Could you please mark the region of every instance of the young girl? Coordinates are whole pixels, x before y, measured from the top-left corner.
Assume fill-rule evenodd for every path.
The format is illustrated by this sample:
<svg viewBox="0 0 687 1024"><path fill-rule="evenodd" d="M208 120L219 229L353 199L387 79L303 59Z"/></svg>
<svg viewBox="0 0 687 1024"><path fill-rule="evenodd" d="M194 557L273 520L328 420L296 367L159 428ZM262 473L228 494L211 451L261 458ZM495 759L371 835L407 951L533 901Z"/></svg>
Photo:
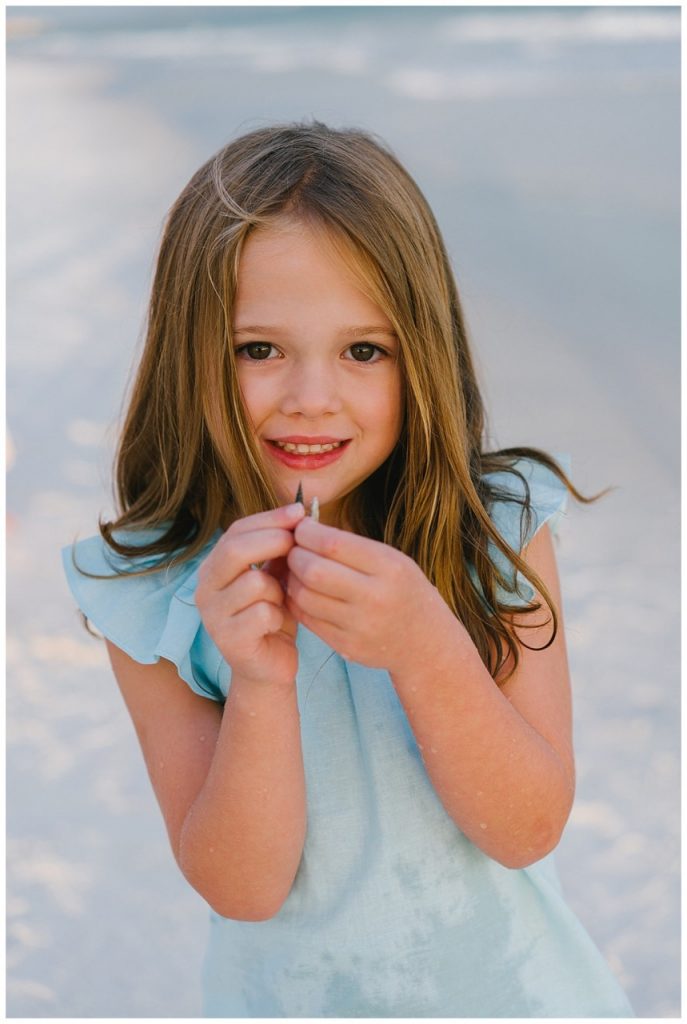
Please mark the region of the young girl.
<svg viewBox="0 0 687 1024"><path fill-rule="evenodd" d="M65 568L81 611L106 637L113 670L134 723L179 869L211 907L211 932L204 970L204 1014L218 1017L493 1017L632 1016L626 997L562 895L551 855L572 807L574 781L569 682L552 534L569 492L583 501L555 460L535 449L483 450L483 411L452 271L434 218L415 183L389 152L369 135L313 123L262 128L230 143L196 173L171 210L162 239L150 306L147 338L116 460L118 519L100 524L100 534L65 550ZM318 498L321 519L307 514Z"/></svg>

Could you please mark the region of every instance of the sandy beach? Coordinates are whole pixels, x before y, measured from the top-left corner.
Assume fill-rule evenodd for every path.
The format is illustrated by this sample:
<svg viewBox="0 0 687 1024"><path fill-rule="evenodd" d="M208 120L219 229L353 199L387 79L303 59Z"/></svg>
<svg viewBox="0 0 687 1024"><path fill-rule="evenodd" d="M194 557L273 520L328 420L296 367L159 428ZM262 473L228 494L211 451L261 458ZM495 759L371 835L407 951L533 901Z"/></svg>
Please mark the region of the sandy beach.
<svg viewBox="0 0 687 1024"><path fill-rule="evenodd" d="M679 820L680 348L679 8L671 8L35 8L8 10L7 102L8 223L7 416L13 451L8 477L7 764L8 945L7 1014L11 1017L195 1017L208 910L177 871L130 722L109 670L103 644L84 632L62 574L59 549L112 513L110 469L125 388L138 352L153 259L166 210L198 165L230 137L269 120L311 118L369 128L387 141L414 175L435 210L455 267L488 405L492 446L530 444L571 456L575 483L584 493L616 488L595 506L569 508L558 549L573 683L578 780L575 806L557 856L567 897L627 991L638 1017L680 1016Z"/></svg>

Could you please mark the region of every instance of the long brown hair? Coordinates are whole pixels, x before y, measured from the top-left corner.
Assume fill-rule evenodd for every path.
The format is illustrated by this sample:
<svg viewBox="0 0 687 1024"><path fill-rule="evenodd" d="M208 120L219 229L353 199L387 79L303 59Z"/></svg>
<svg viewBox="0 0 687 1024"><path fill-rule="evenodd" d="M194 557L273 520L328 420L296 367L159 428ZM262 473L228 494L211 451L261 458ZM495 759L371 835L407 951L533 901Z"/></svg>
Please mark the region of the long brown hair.
<svg viewBox="0 0 687 1024"><path fill-rule="evenodd" d="M517 474L516 460L524 456L547 466L578 500L586 501L553 458L538 449L522 448L483 452L484 412L455 281L437 223L417 185L385 145L366 131L331 128L316 121L263 127L230 142L196 172L169 212L160 246L150 302L145 345L128 406L116 458L115 487L118 518L99 522L101 535L113 551L126 558L159 556L159 563L141 573L192 558L234 520L277 504L241 401L232 342L232 311L242 245L250 232L285 216L304 219L325 229L357 275L361 285L390 319L399 338L405 390L404 423L400 439L391 457L346 499L345 517L353 530L395 546L413 558L464 624L492 675L518 663L518 640L512 624L513 603L499 600L499 587L515 592L488 555L489 541L538 589L551 612L551 644L557 628L556 610L542 582L496 530L488 513L496 495L484 475L500 469ZM115 530L157 528L156 539L140 545L125 543ZM525 525L531 509L526 481L520 476L522 514ZM527 614L542 607L534 601L517 609ZM472 565L480 586L470 577Z"/></svg>

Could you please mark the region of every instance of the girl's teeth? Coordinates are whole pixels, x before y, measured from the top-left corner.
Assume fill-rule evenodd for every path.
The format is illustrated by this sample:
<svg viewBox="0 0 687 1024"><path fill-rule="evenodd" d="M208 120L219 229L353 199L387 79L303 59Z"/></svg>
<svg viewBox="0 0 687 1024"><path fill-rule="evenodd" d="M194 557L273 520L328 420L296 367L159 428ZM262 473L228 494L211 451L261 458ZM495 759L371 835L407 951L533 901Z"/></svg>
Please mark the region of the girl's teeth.
<svg viewBox="0 0 687 1024"><path fill-rule="evenodd" d="M288 452L302 454L313 454L327 452L339 447L343 442L328 443L326 444L298 444L287 442L276 441L275 444L279 447Z"/></svg>

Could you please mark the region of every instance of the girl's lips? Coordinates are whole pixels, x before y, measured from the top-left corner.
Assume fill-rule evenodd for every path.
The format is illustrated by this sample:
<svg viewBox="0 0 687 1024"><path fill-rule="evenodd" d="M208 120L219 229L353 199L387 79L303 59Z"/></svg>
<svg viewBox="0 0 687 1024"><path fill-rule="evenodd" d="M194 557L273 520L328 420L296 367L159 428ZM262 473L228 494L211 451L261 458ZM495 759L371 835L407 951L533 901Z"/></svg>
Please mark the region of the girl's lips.
<svg viewBox="0 0 687 1024"><path fill-rule="evenodd" d="M289 451L272 441L265 441L264 444L269 454L280 463L290 468L315 470L331 464L341 457L349 444L351 439L340 441L336 439L315 438L302 439L290 438L286 439L280 439L281 443L298 444L334 444L338 446L326 451L305 453Z"/></svg>

